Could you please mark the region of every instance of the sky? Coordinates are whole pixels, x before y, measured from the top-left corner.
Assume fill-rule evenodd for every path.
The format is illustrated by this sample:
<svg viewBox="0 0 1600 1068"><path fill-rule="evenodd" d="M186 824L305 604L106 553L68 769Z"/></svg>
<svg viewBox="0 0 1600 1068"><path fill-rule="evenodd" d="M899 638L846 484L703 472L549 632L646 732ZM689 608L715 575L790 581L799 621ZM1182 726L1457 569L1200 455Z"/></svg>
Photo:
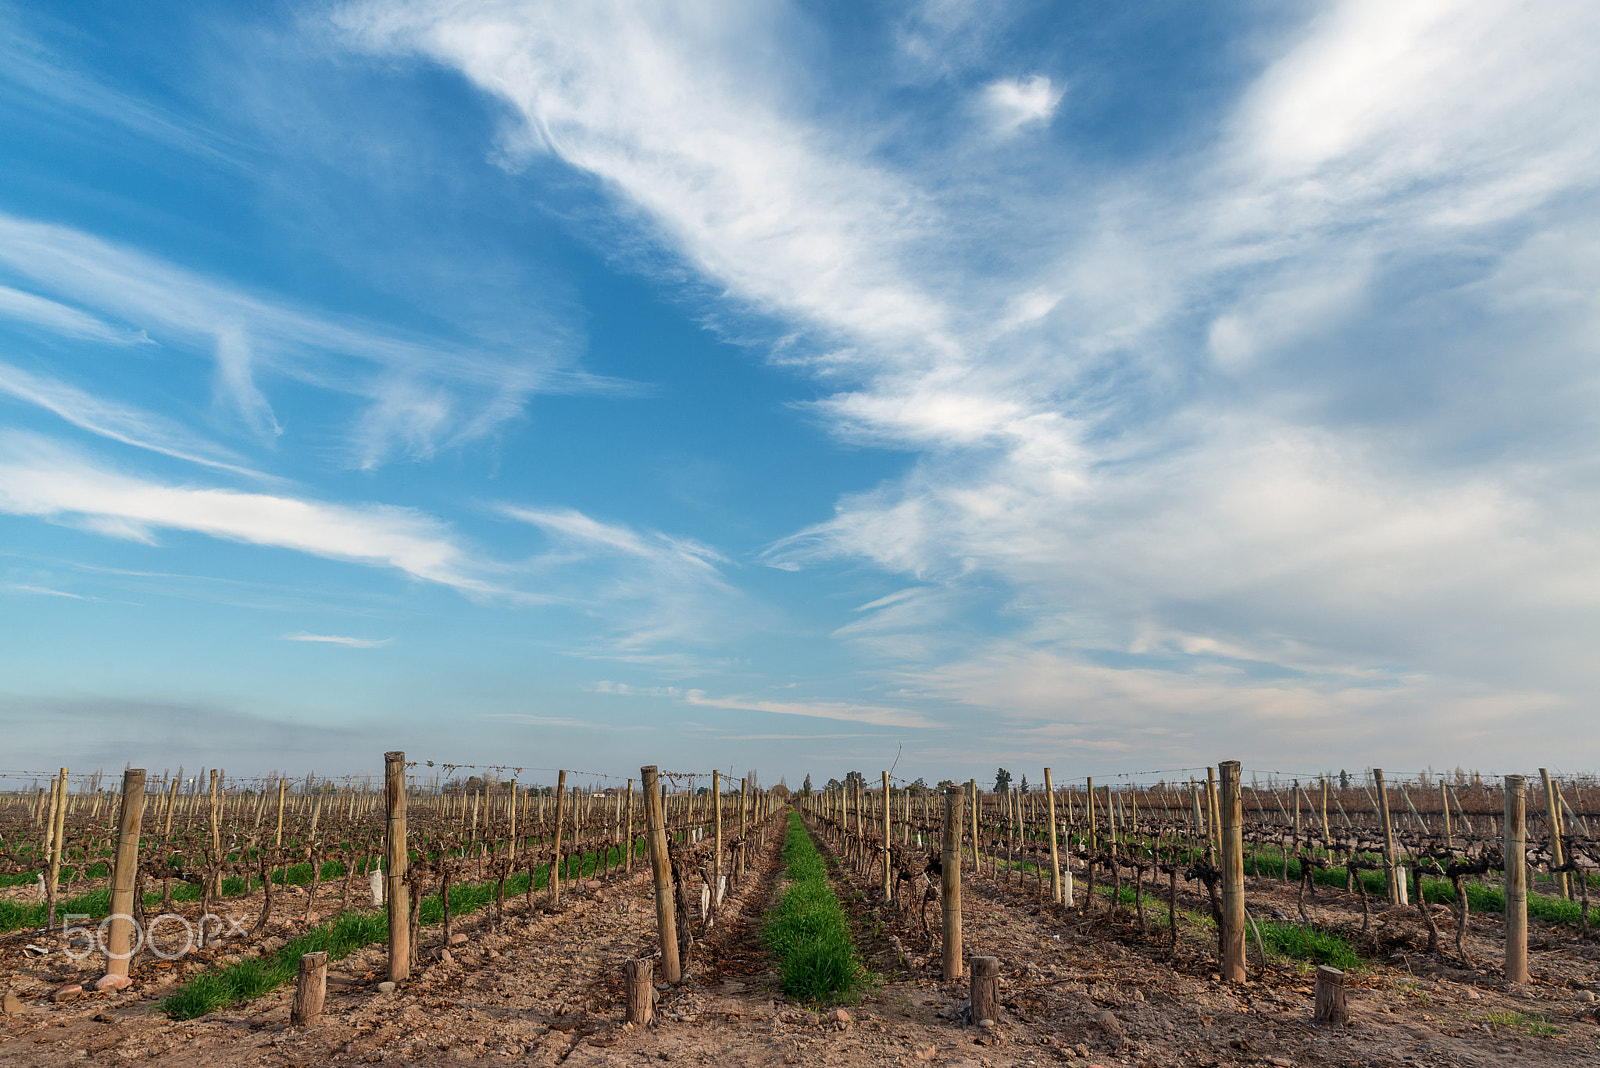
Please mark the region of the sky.
<svg viewBox="0 0 1600 1068"><path fill-rule="evenodd" d="M1595 771L1600 614L1600 6L1581 0L1342 0L1243 4L622 2L290 1L270 4L0 5L0 773L210 765L238 775L373 772L392 748L420 761L630 776L643 764L799 781L892 769L897 778L1154 777L1238 758L1250 775L1355 768Z"/></svg>

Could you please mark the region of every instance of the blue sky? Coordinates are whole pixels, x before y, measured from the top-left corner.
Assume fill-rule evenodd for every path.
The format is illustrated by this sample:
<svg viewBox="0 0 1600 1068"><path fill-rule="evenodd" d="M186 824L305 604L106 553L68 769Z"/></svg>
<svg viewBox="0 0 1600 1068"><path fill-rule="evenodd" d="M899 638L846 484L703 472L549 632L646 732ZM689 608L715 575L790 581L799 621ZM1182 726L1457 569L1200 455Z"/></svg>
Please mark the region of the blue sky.
<svg viewBox="0 0 1600 1068"><path fill-rule="evenodd" d="M1347 766L1593 769L1600 676L1600 532L1596 457L1600 250L1599 10L1587 3L1061 4L758 5L401 3L0 6L0 704L9 770L221 764L234 773L368 771L389 747L429 760L627 773L642 764L827 779L850 768L959 779L1052 764L1060 778L1242 761L1295 774Z"/></svg>

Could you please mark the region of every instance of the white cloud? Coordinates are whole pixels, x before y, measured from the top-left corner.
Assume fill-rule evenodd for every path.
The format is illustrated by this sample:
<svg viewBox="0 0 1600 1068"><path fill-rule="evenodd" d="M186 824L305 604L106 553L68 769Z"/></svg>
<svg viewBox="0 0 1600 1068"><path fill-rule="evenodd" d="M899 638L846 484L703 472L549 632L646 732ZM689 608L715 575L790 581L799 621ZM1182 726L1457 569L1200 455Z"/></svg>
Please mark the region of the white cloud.
<svg viewBox="0 0 1600 1068"><path fill-rule="evenodd" d="M79 310L39 296L0 285L0 316L13 319L43 328L55 334L111 344L151 344L150 339L141 332L136 333L119 329L93 316Z"/></svg>
<svg viewBox="0 0 1600 1068"><path fill-rule="evenodd" d="M1025 78L1002 78L989 83L982 89L982 98L991 115L996 131L1002 134L1013 134L1027 126L1048 124L1052 120L1065 90L1055 85L1047 75L1035 74Z"/></svg>
<svg viewBox="0 0 1600 1068"><path fill-rule="evenodd" d="M395 568L413 577L477 593L493 592L493 587L471 574L475 564L439 521L412 510L378 505L351 507L282 496L163 484L110 471L36 436L13 432L0 435L0 512L74 520L106 535L150 541L156 529L186 530L235 541L285 548L318 556Z"/></svg>
<svg viewBox="0 0 1600 1068"><path fill-rule="evenodd" d="M395 455L426 457L439 447L480 437L520 410L520 402L535 391L597 388L605 384L561 371L565 340L522 342L510 352L410 338L354 320L310 312L284 301L251 294L221 281L73 229L0 213L0 265L45 289L144 331L165 344L210 349L217 399L245 427L267 438L278 434L278 422L262 386L262 376L279 376L361 399L367 406L354 423L350 459L371 468ZM49 315L30 304L32 323L80 337L97 322L60 305Z"/></svg>
<svg viewBox="0 0 1600 1068"><path fill-rule="evenodd" d="M296 633L283 636L282 640L299 642L324 643L362 649L382 647L390 643L394 639L367 639L335 635L321 635L305 633Z"/></svg>
<svg viewBox="0 0 1600 1068"><path fill-rule="evenodd" d="M606 523L572 509L536 509L502 504L497 510L509 518L537 527L550 541L549 549L528 559L522 568L538 580L547 596L606 620L614 628L606 655L671 641L705 642L723 640L752 623L750 608L723 576L718 566L728 563L722 555L697 541Z"/></svg>
<svg viewBox="0 0 1600 1068"><path fill-rule="evenodd" d="M936 726L924 713L910 708L847 702L820 701L804 702L782 702L742 696L710 697L702 690L692 689L685 692L684 701L688 705L729 710L758 712L851 722L865 725L922 729Z"/></svg>
<svg viewBox="0 0 1600 1068"><path fill-rule="evenodd" d="M0 392L46 409L75 426L116 441L195 463L252 477L265 478L262 474L238 465L233 453L201 438L163 417L91 395L57 379L28 372L0 361Z"/></svg>

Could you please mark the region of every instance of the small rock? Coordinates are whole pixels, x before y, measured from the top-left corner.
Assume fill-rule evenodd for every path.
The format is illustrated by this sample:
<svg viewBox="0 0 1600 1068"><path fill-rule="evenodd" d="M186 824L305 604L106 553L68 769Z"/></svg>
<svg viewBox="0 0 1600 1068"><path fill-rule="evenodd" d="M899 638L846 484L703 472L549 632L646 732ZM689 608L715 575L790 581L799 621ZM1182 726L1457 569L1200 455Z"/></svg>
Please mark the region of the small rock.
<svg viewBox="0 0 1600 1068"><path fill-rule="evenodd" d="M16 1015L26 1012L26 1008L23 1002L13 992L6 992L4 999L4 1013L7 1015Z"/></svg>
<svg viewBox="0 0 1600 1068"><path fill-rule="evenodd" d="M1103 1030L1112 1034L1120 1034L1122 1030L1121 1023L1110 1010L1103 1010L1094 1016L1094 1022Z"/></svg>
<svg viewBox="0 0 1600 1068"><path fill-rule="evenodd" d="M1282 1056L1274 1056L1269 1059L1269 1063L1280 1068L1293 1068L1293 1062L1290 1058Z"/></svg>
<svg viewBox="0 0 1600 1068"><path fill-rule="evenodd" d="M384 981L377 984L376 990L381 994L389 994L395 992L397 985L394 981Z"/></svg>
<svg viewBox="0 0 1600 1068"><path fill-rule="evenodd" d="M63 986L55 991L52 995L52 1000L58 1002L68 1000L82 996L84 992L81 984L76 983L72 983Z"/></svg>
<svg viewBox="0 0 1600 1068"><path fill-rule="evenodd" d="M828 1020L834 1023L843 1025L851 1022L853 1018L849 1012L841 1008L837 1008L828 1014Z"/></svg>
<svg viewBox="0 0 1600 1068"><path fill-rule="evenodd" d="M1587 990L1577 991L1576 1000L1583 1002L1594 1002L1596 999L1596 994L1592 991Z"/></svg>
<svg viewBox="0 0 1600 1068"><path fill-rule="evenodd" d="M1483 995L1479 991L1469 988L1464 991L1462 996L1467 1000L1476 1001L1482 1000Z"/></svg>
<svg viewBox="0 0 1600 1068"><path fill-rule="evenodd" d="M451 946L463 945L469 941L468 935L461 933L456 933L451 935L449 942Z"/></svg>
<svg viewBox="0 0 1600 1068"><path fill-rule="evenodd" d="M1135 990L1133 996L1133 1000L1137 1002L1144 1002L1146 999L1141 990Z"/></svg>
<svg viewBox="0 0 1600 1068"><path fill-rule="evenodd" d="M132 981L128 976L115 974L108 974L101 977L94 985L96 991L121 991L131 986Z"/></svg>
<svg viewBox="0 0 1600 1068"><path fill-rule="evenodd" d="M996 1026L996 1022L992 1019L986 1019L978 1020L977 1026L982 1029L991 1029Z"/></svg>
<svg viewBox="0 0 1600 1068"><path fill-rule="evenodd" d="M440 963L447 965L453 965L455 961L448 949L441 949L440 954Z"/></svg>
<svg viewBox="0 0 1600 1068"><path fill-rule="evenodd" d="M930 1044L923 1047L919 1047L915 1049L915 1055L919 1060L926 1061L931 1061L936 1057L937 1049L935 1045Z"/></svg>

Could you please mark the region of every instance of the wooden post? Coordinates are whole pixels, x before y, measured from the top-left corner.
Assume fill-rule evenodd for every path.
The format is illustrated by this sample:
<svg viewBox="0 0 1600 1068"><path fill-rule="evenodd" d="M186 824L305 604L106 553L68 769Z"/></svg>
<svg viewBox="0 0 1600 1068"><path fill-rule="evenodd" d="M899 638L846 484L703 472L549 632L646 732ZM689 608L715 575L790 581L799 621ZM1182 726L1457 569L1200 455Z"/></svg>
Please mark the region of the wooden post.
<svg viewBox="0 0 1600 1068"><path fill-rule="evenodd" d="M555 793L555 802L553 852L548 879L552 904L559 905L560 897L560 865L562 857L563 822L564 806L566 802L565 787L566 771L560 770L558 774L558 782Z"/></svg>
<svg viewBox="0 0 1600 1068"><path fill-rule="evenodd" d="M1525 855L1525 782L1523 776L1505 776L1504 783L1505 817L1504 840L1505 892L1505 955L1504 972L1507 982L1527 984L1529 980L1527 957L1528 942L1527 921L1527 873Z"/></svg>
<svg viewBox="0 0 1600 1068"><path fill-rule="evenodd" d="M49 851L49 876L47 882L47 930L54 928L57 895L63 846L64 828L68 797L68 769L62 766L56 786L56 801L52 816L52 828L51 847Z"/></svg>
<svg viewBox="0 0 1600 1068"><path fill-rule="evenodd" d="M748 863L747 822L748 794L748 777L742 777L741 781L739 823L739 834L740 842L736 877L742 879L747 869Z"/></svg>
<svg viewBox="0 0 1600 1068"><path fill-rule="evenodd" d="M291 1010L290 1025L297 1027L307 1027L315 1024L322 1014L326 992L327 954L324 950L303 954L300 959L297 983Z"/></svg>
<svg viewBox="0 0 1600 1068"><path fill-rule="evenodd" d="M657 767L652 765L641 768L650 856L655 886L657 919L663 965L663 976L666 982L676 984L682 979L675 922L675 910L666 830Z"/></svg>
<svg viewBox="0 0 1600 1068"><path fill-rule="evenodd" d="M1545 794L1549 844L1552 869L1558 869L1565 864L1563 845L1561 840L1562 824L1561 816L1552 779L1547 768L1539 769ZM1553 874L1554 883L1562 898L1569 901L1572 897L1569 873L1556 870Z"/></svg>
<svg viewBox="0 0 1600 1068"><path fill-rule="evenodd" d="M998 1023L1000 1019L999 984L1001 965L999 957L975 954L971 959L970 998L971 1017L974 1024L980 1025L984 1022Z"/></svg>
<svg viewBox="0 0 1600 1068"><path fill-rule="evenodd" d="M1443 814L1447 849L1453 847L1453 837L1449 795L1445 777L1441 773L1440 784L1441 807Z"/></svg>
<svg viewBox="0 0 1600 1068"><path fill-rule="evenodd" d="M968 781L971 794L972 812L971 825L973 849L973 871L975 875L981 874L981 831L980 820L981 798L975 778Z"/></svg>
<svg viewBox="0 0 1600 1068"><path fill-rule="evenodd" d="M1378 811L1383 838L1383 853L1388 899L1391 904L1398 904L1401 899L1393 827L1389 809L1388 796L1382 769L1374 768L1373 773Z"/></svg>
<svg viewBox="0 0 1600 1068"><path fill-rule="evenodd" d="M653 967L651 958L628 959L624 964L626 999L626 1023L636 1026L647 1026L652 1022L654 1015Z"/></svg>
<svg viewBox="0 0 1600 1068"><path fill-rule="evenodd" d="M272 838L272 843L281 850L283 846L283 793L288 787L288 780L283 779L282 775L278 775L278 830Z"/></svg>
<svg viewBox="0 0 1600 1068"><path fill-rule="evenodd" d="M1052 899L1058 904L1062 902L1061 870L1058 843L1058 829L1056 821L1055 799L1051 769L1047 767L1043 770L1047 797L1047 813L1049 824L1050 855L1052 870Z"/></svg>
<svg viewBox="0 0 1600 1068"><path fill-rule="evenodd" d="M941 889L943 948L943 974L945 981L961 978L962 966L961 884L960 871L964 788L953 785L946 789L941 849Z"/></svg>
<svg viewBox="0 0 1600 1068"><path fill-rule="evenodd" d="M1207 860L1218 864L1221 851L1221 828L1219 812L1219 801L1216 777L1216 767L1207 767L1208 838ZM1242 792L1241 794L1241 820L1242 818Z"/></svg>
<svg viewBox="0 0 1600 1068"><path fill-rule="evenodd" d="M1345 972L1324 964L1316 968L1314 1022L1318 1025L1334 1025L1343 1026L1348 1024L1350 1017L1345 998Z"/></svg>
<svg viewBox="0 0 1600 1068"><path fill-rule="evenodd" d="M883 806L882 832L882 884L885 907L890 906L892 889L892 863L890 846L891 834L891 804L889 775L888 771L882 771Z"/></svg>
<svg viewBox="0 0 1600 1068"><path fill-rule="evenodd" d="M385 894L388 911L389 981L399 983L410 979L412 952L410 936L410 892L405 880L409 865L406 820L405 755L403 751L392 751L385 754L387 818L387 885Z"/></svg>
<svg viewBox="0 0 1600 1068"><path fill-rule="evenodd" d="M633 779L629 777L627 788L626 843L624 867L624 874L631 874L634 846L636 840L634 830L635 826L634 821L635 810L634 801Z"/></svg>
<svg viewBox="0 0 1600 1068"><path fill-rule="evenodd" d="M720 772L714 769L712 775L712 801L714 813L714 857L712 885L710 889L711 905L713 912L720 907L723 883L723 861L722 857L723 845L722 803Z"/></svg>
<svg viewBox="0 0 1600 1068"><path fill-rule="evenodd" d="M1245 923L1244 874L1243 869L1241 764L1237 761L1225 761L1217 766L1220 777L1220 846L1222 882L1222 925L1220 933L1221 969L1225 980L1231 982L1245 982Z"/></svg>
<svg viewBox="0 0 1600 1068"><path fill-rule="evenodd" d="M119 825L111 887L110 907L111 913L107 943L107 975L127 976L133 954L134 895L136 890L140 838L145 800L144 787L145 769L127 769L124 774Z"/></svg>
<svg viewBox="0 0 1600 1068"><path fill-rule="evenodd" d="M170 780L165 806L164 819L164 836L170 837L174 809L176 805L176 798L179 785L179 779L175 777Z"/></svg>

